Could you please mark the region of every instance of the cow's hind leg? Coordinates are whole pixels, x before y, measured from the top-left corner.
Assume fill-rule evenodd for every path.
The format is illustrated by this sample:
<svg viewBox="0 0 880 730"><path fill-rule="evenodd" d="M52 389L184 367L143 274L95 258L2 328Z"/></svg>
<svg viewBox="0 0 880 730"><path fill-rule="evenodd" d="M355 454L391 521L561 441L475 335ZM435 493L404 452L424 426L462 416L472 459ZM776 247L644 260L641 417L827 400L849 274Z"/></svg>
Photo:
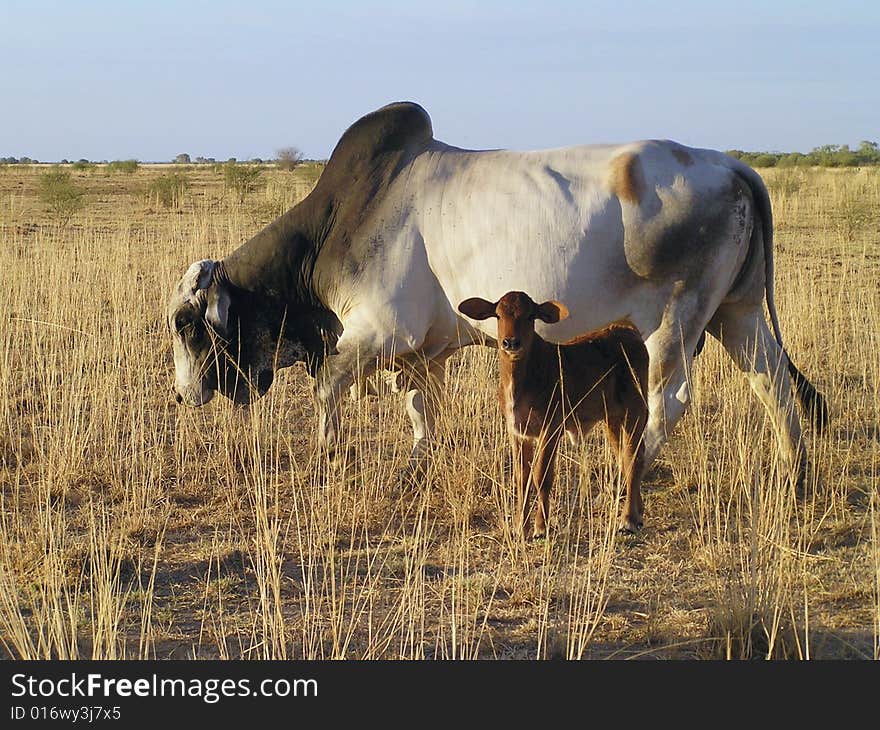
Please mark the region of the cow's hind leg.
<svg viewBox="0 0 880 730"><path fill-rule="evenodd" d="M695 299L682 297L668 309L661 325L646 342L649 352L648 421L644 435L644 462L646 470L653 463L690 401L690 372L695 350L705 324L696 317L697 303Z"/></svg>
<svg viewBox="0 0 880 730"><path fill-rule="evenodd" d="M718 338L739 368L747 374L752 388L767 410L778 441L782 457L797 485L801 486L806 475L807 457L798 416L794 401L789 373L787 356L769 330L761 310L753 307L744 308L733 305L726 305L720 308L709 324L708 331Z"/></svg>

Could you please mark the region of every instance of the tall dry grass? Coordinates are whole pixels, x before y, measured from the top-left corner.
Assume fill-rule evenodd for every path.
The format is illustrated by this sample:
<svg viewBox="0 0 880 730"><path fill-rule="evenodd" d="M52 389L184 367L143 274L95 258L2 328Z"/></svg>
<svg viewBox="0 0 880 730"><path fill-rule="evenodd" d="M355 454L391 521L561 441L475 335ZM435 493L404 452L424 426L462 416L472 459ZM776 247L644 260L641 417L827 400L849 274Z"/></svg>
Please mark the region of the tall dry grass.
<svg viewBox="0 0 880 730"><path fill-rule="evenodd" d="M550 540L524 546L512 530L512 487L506 441L495 398L495 355L473 348L451 360L437 445L423 484L400 488L395 477L408 458L409 428L398 395L390 393L346 405L346 454L330 468L313 456L314 410L308 378L299 367L282 372L268 397L242 412L220 398L201 410L179 410L170 399L172 365L163 317L166 294L190 261L224 255L309 189L315 178L269 177L265 192L242 206L223 199L221 178L206 171L192 172L190 189L176 210L152 210L139 192L157 172L146 168L125 179L82 178L91 188L88 206L63 229L53 224L36 197L36 172L0 171L0 644L8 656L28 658L127 657L310 658L874 657L880 654L880 564L878 482L880 179L876 171L766 170L777 222L777 302L788 351L831 402L833 421L825 437L808 432L813 472L801 499L792 493L778 467L773 435L747 384L716 343L709 342L693 372L694 403L646 481L646 529L634 538L615 531L621 489L610 453L598 431L581 448L563 448L554 496Z"/></svg>

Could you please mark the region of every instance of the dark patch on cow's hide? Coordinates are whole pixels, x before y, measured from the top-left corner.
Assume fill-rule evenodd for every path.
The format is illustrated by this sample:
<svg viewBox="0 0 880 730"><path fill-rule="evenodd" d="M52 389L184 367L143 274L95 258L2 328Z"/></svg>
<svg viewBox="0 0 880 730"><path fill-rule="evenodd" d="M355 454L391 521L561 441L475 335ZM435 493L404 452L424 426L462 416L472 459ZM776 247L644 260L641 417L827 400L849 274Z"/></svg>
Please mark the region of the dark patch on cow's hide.
<svg viewBox="0 0 880 730"><path fill-rule="evenodd" d="M661 215L642 220L633 220L626 226L625 251L630 268L640 276L648 278L664 278L675 272L681 275L684 271L699 276L715 256L722 245L727 245L730 237L738 237L743 241L749 240L744 228L742 211L748 210L750 199L747 184L732 172L727 188L701 200L701 205L694 205L691 191L683 193L667 189Z"/></svg>
<svg viewBox="0 0 880 730"><path fill-rule="evenodd" d="M328 266L334 267L344 260L361 227L380 202L399 172L432 141L432 127L427 113L417 104L403 102L388 105L358 120L342 135L313 191L303 200L225 258L223 263L226 274L232 283L245 290L259 292L296 308L302 305L324 306L312 285L313 270L319 257L328 261Z"/></svg>
<svg viewBox="0 0 880 730"><path fill-rule="evenodd" d="M312 193L221 261L222 280L229 286L243 370L268 357L272 342L277 342L279 333L289 345L303 344L310 373L315 374L327 352L333 352L342 327L335 313L329 311L314 286L315 270L324 261L328 271L350 270L385 244L381 239L364 236L365 251L354 250L360 240L358 235L400 171L433 140L431 122L426 112L417 104L403 102L388 105L360 119L342 135Z"/></svg>
<svg viewBox="0 0 880 730"><path fill-rule="evenodd" d="M266 393L274 380L274 370L290 366L297 362L304 362L313 376L326 355L335 351L335 345L341 332L341 325L336 317L326 310L305 305L294 308L261 294L244 290L227 281L219 281L218 285L226 287L230 298L227 331L223 333L224 343L221 360L219 390L237 402L245 403ZM250 382L256 393L248 392L246 381Z"/></svg>

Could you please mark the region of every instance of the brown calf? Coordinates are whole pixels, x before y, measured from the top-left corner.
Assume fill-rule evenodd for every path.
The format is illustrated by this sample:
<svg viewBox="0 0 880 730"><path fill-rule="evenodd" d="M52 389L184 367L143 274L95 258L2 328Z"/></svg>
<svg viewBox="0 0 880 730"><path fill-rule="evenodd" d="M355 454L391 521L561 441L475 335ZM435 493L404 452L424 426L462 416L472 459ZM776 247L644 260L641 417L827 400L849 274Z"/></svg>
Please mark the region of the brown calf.
<svg viewBox="0 0 880 730"><path fill-rule="evenodd" d="M551 324L568 317L566 306L551 300L538 305L523 292L508 292L496 304L480 298L467 299L459 304L459 311L473 319L499 318L497 336L500 370L499 399L505 416L513 450L521 528L526 539L545 535L557 444L564 429L573 438L584 436L598 421L605 421L608 437L618 454L618 461L626 486L626 497L619 528L634 532L642 526L643 505L640 488L644 467L643 432L647 422L648 353L639 332L631 325L615 324L558 346L547 342L534 331L535 318ZM533 493L538 495L538 507L532 520Z"/></svg>

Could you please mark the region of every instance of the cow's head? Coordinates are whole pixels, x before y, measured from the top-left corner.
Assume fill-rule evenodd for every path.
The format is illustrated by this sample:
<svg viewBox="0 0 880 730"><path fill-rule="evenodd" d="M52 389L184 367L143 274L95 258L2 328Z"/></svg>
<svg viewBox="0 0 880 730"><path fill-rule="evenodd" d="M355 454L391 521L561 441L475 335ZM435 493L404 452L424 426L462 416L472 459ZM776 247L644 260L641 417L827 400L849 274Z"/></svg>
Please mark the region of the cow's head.
<svg viewBox="0 0 880 730"><path fill-rule="evenodd" d="M502 356L514 361L528 357L535 335L535 320L538 319L550 325L568 317L568 309L559 302L552 300L537 304L525 293L513 290L494 303L481 298L470 298L460 303L458 307L459 311L472 319L483 320L493 317L498 318L497 340L499 352Z"/></svg>
<svg viewBox="0 0 880 730"><path fill-rule="evenodd" d="M283 303L237 288L225 277L218 261L204 260L192 264L172 292L167 306L167 321L171 334L175 367L175 387L178 403L199 407L210 401L217 391L239 404L245 404L265 394L273 382L275 369L306 361L313 371L323 357L326 344L314 316L302 311L292 312Z"/></svg>

